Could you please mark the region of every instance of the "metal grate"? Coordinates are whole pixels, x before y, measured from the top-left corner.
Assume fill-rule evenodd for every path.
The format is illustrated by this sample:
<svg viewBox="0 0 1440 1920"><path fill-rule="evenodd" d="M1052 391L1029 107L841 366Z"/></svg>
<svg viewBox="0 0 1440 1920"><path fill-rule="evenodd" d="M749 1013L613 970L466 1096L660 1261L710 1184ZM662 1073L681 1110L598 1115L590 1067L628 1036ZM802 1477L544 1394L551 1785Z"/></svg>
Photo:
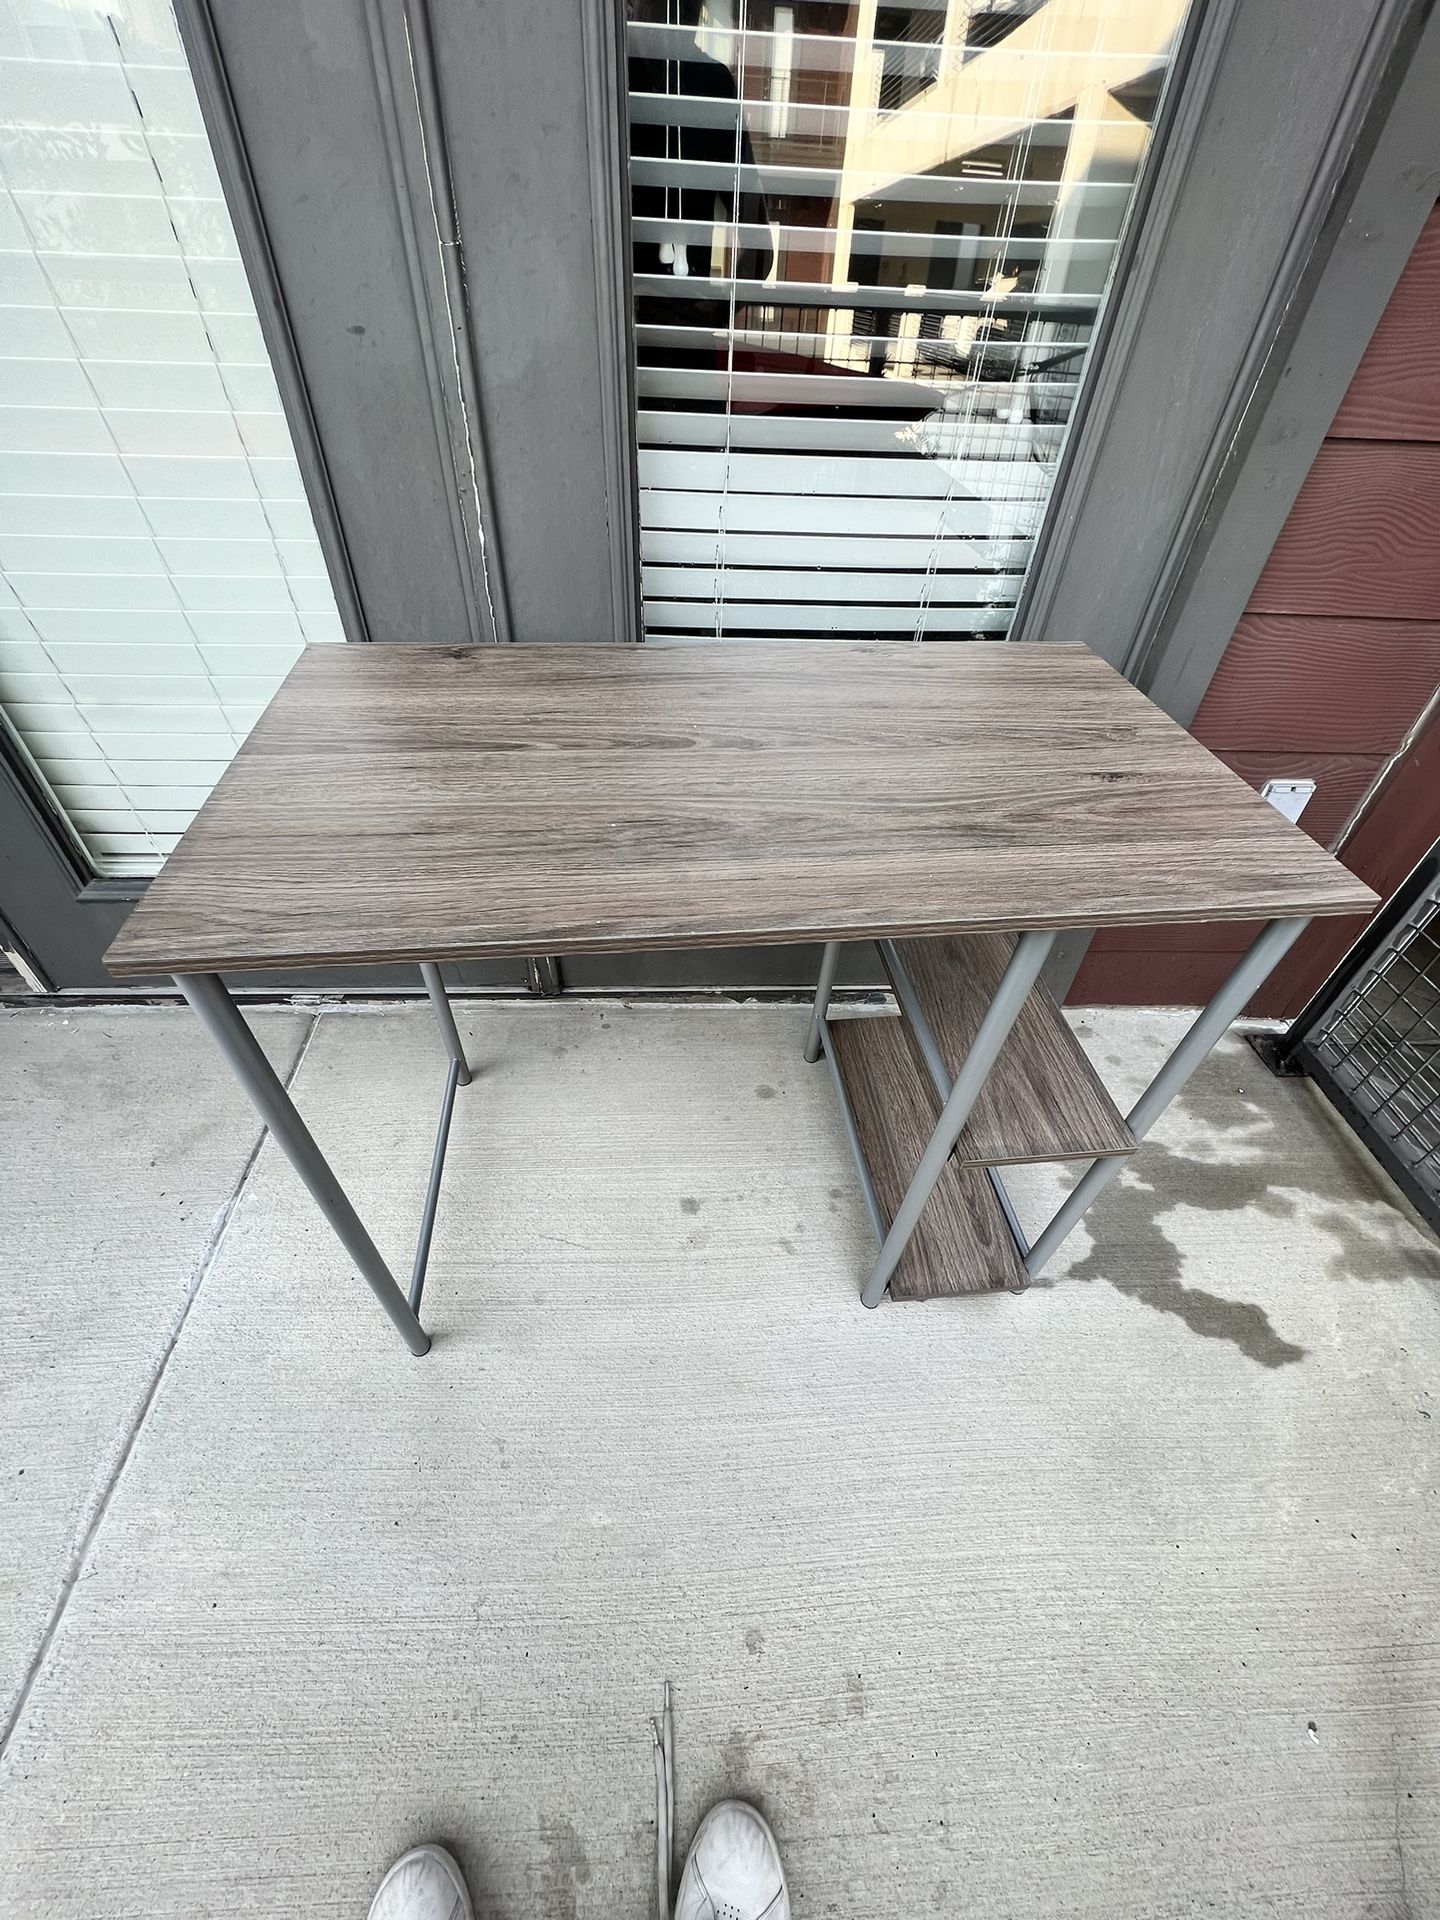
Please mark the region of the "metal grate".
<svg viewBox="0 0 1440 1920"><path fill-rule="evenodd" d="M1440 1225L1440 875L1432 872L1400 921L1359 967L1346 987L1304 1035L1297 1050L1302 1063L1433 1224Z"/></svg>

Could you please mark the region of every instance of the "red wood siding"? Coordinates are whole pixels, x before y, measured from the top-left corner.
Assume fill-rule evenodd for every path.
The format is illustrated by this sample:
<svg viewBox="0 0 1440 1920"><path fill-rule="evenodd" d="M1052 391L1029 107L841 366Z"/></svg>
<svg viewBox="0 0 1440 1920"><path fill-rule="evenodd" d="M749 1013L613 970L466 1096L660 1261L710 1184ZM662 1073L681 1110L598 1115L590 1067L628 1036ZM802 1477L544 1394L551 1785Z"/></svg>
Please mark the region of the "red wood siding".
<svg viewBox="0 0 1440 1920"><path fill-rule="evenodd" d="M1345 863L1387 899L1440 836L1440 715L1429 721L1412 751L1401 761L1345 849ZM1275 995L1274 1011L1285 1017L1294 1016L1333 970L1363 928L1363 920L1345 918L1317 921L1293 950L1285 971L1283 996Z"/></svg>
<svg viewBox="0 0 1440 1920"><path fill-rule="evenodd" d="M1426 225L1331 428L1329 437L1392 441L1421 440L1440 443L1440 239L1440 222L1433 218Z"/></svg>
<svg viewBox="0 0 1440 1920"><path fill-rule="evenodd" d="M1378 616L1420 621L1436 617L1440 594L1440 445L1427 443L1375 443L1348 440L1324 443L1248 605L1248 612L1363 618Z"/></svg>
<svg viewBox="0 0 1440 1920"><path fill-rule="evenodd" d="M1248 613L1241 620L1192 725L1196 736L1232 751L1265 751L1278 739L1300 752L1385 754L1392 750L1440 680L1440 617L1433 622L1337 619Z"/></svg>
<svg viewBox="0 0 1440 1920"><path fill-rule="evenodd" d="M1300 823L1320 844L1333 845L1387 760L1400 748L1440 681L1440 215L1429 219L1191 726L1195 736L1256 788L1269 778L1315 778L1318 787ZM1074 1004L1197 1004L1216 989L1255 930L1254 926L1129 930L1098 934L1068 996ZM1385 893L1440 833L1440 777L1425 783L1408 777L1386 785L1378 833L1368 818L1341 850L1347 865ZM1278 971L1251 1010L1293 1014L1355 936L1355 923L1312 928ZM1440 761L1439 733L1427 746L1428 758Z"/></svg>
<svg viewBox="0 0 1440 1920"><path fill-rule="evenodd" d="M1257 790L1267 778L1315 778L1318 786L1301 819L1306 830L1320 845L1332 845L1383 765L1385 754L1323 754L1276 747L1267 750L1233 754L1216 745L1212 750Z"/></svg>

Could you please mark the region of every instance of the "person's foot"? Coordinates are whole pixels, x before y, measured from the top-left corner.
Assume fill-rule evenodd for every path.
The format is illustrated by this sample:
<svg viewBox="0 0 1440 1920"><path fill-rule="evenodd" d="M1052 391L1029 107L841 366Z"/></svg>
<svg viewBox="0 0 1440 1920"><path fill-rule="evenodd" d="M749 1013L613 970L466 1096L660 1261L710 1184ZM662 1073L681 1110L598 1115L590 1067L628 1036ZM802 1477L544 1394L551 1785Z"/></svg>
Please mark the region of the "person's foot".
<svg viewBox="0 0 1440 1920"><path fill-rule="evenodd" d="M433 1843L413 1848L394 1863L384 1877L371 1906L369 1920L473 1920L473 1909L461 1869L447 1850Z"/></svg>
<svg viewBox="0 0 1440 1920"><path fill-rule="evenodd" d="M702 1820L687 1856L673 1910L673 1920L790 1920L789 1896L775 1840L765 1820L753 1806L738 1800L725 1800L713 1807Z"/></svg>

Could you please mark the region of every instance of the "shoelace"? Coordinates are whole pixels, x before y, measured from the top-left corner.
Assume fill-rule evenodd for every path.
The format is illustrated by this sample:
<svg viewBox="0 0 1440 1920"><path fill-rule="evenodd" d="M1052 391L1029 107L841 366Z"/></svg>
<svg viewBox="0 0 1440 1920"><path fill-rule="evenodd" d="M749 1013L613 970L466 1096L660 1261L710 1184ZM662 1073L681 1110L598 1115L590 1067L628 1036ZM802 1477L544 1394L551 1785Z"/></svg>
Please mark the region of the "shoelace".
<svg viewBox="0 0 1440 1920"><path fill-rule="evenodd" d="M651 1720L656 1793L657 1872L657 1901L659 1920L671 1920L671 1891L673 1870L674 1796L674 1729L671 1687L668 1681L664 1684L663 1713Z"/></svg>

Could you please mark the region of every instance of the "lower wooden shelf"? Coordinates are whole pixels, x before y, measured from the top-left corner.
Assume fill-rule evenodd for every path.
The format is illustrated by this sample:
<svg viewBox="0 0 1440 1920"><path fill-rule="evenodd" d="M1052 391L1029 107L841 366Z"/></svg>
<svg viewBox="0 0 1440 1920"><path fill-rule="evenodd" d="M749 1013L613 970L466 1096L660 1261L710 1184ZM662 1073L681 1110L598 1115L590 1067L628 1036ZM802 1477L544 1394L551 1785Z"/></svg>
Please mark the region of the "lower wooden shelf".
<svg viewBox="0 0 1440 1920"><path fill-rule="evenodd" d="M938 1117L935 1093L911 1051L901 1019L883 1016L830 1021L827 1035L879 1205L887 1222L892 1220ZM1022 1287L1026 1278L1001 1208L983 1168L961 1165L951 1156L889 1285L892 1299L914 1299Z"/></svg>
<svg viewBox="0 0 1440 1920"><path fill-rule="evenodd" d="M1091 1159L1133 1153L1136 1141L1047 989L1039 983L1030 992L977 1098L956 1147L957 1158L968 1164L996 1166L1035 1161ZM902 1001L891 955L898 959L952 1077L967 1054L1014 949L1013 937L1003 933L985 933L945 938L903 940L881 944L881 956Z"/></svg>

